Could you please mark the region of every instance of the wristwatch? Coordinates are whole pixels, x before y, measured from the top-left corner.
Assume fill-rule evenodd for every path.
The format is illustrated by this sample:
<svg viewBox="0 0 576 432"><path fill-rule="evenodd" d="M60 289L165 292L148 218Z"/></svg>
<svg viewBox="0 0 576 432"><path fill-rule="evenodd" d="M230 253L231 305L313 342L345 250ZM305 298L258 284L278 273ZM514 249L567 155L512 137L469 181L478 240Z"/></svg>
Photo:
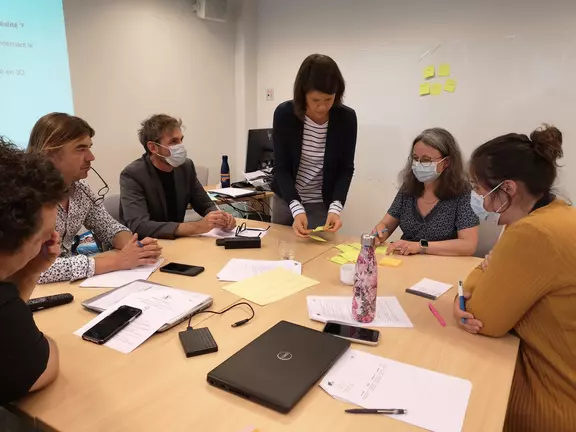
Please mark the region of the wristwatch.
<svg viewBox="0 0 576 432"><path fill-rule="evenodd" d="M420 253L425 254L427 253L427 250L429 246L429 242L427 240L421 239L419 243L420 243Z"/></svg>

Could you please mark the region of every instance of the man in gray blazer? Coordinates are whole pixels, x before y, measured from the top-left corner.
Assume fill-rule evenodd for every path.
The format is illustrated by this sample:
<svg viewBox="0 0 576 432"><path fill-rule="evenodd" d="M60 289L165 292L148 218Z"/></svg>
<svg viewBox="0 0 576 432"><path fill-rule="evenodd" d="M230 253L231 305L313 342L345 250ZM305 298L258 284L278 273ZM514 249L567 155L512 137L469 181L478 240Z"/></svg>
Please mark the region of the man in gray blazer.
<svg viewBox="0 0 576 432"><path fill-rule="evenodd" d="M218 209L211 200L198 180L193 162L187 158L187 153L183 143L182 124L181 120L162 114L153 116L142 122L139 137L140 142L146 150L146 154L126 167L121 174L120 179L121 194L120 201L120 218L123 223L142 238L147 237L169 239L206 233L214 228L230 230L237 226L233 216ZM203 219L197 222L183 222L189 204Z"/></svg>

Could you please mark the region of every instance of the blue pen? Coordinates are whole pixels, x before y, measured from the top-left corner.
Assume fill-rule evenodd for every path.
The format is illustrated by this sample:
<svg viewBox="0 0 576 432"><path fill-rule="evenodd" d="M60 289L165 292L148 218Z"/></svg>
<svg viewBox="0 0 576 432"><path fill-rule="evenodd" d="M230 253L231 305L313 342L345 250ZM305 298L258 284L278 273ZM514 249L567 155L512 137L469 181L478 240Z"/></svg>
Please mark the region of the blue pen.
<svg viewBox="0 0 576 432"><path fill-rule="evenodd" d="M389 229L385 228L383 229L379 232L375 232L375 233L371 235L373 236L378 236L379 233L385 234L384 233L388 232L388 230Z"/></svg>
<svg viewBox="0 0 576 432"><path fill-rule="evenodd" d="M463 288L463 282L459 280L458 284L458 288L459 302L460 308L462 311L466 311L465 302L465 300ZM461 322L464 323L466 322L466 318L461 318Z"/></svg>
<svg viewBox="0 0 576 432"><path fill-rule="evenodd" d="M140 248L141 246L141 248L145 246L139 241L137 243Z"/></svg>

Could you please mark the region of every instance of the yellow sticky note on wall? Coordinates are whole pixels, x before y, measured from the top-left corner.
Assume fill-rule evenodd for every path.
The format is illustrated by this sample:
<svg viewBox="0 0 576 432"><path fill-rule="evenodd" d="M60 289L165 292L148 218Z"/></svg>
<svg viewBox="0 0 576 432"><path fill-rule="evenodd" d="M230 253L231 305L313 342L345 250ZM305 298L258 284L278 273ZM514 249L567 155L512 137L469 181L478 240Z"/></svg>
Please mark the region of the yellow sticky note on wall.
<svg viewBox="0 0 576 432"><path fill-rule="evenodd" d="M441 95L443 87L441 83L435 83L431 85L431 89L430 94L434 96Z"/></svg>
<svg viewBox="0 0 576 432"><path fill-rule="evenodd" d="M386 266L397 267L402 264L402 260L388 257L383 259L378 263L381 265Z"/></svg>
<svg viewBox="0 0 576 432"><path fill-rule="evenodd" d="M447 92L454 93L457 86L457 82L456 81L452 79L447 79L446 82L444 86L444 90Z"/></svg>
<svg viewBox="0 0 576 432"><path fill-rule="evenodd" d="M439 68L439 76L442 77L449 77L451 72L451 69L450 64L441 64Z"/></svg>
<svg viewBox="0 0 576 432"><path fill-rule="evenodd" d="M429 79L434 77L435 75L435 67L434 65L430 65L425 68L423 72L424 79Z"/></svg>
<svg viewBox="0 0 576 432"><path fill-rule="evenodd" d="M428 83L422 83L424 84L420 84L420 96L430 95L430 84Z"/></svg>

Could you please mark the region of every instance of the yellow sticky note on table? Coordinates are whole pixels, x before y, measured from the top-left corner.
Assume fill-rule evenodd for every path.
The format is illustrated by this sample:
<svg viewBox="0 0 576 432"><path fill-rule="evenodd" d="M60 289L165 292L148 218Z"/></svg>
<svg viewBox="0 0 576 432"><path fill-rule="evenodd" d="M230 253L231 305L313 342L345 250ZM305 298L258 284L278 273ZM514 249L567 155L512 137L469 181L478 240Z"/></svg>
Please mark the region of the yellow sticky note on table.
<svg viewBox="0 0 576 432"><path fill-rule="evenodd" d="M378 254L386 254L388 246L378 246L375 251L377 255Z"/></svg>
<svg viewBox="0 0 576 432"><path fill-rule="evenodd" d="M386 266L397 267L402 264L402 260L388 257L383 259L378 263L381 265Z"/></svg>
<svg viewBox="0 0 576 432"><path fill-rule="evenodd" d="M431 85L431 89L430 94L435 96L443 94L442 93L443 87L441 83L435 83Z"/></svg>
<svg viewBox="0 0 576 432"><path fill-rule="evenodd" d="M356 262L359 255L359 251L357 250L352 250L354 251L343 252L340 256L346 259L348 263L349 262Z"/></svg>
<svg viewBox="0 0 576 432"><path fill-rule="evenodd" d="M318 281L303 276L282 268L277 268L271 271L222 287L226 290L238 296L262 306L277 301L308 288L319 283Z"/></svg>
<svg viewBox="0 0 576 432"><path fill-rule="evenodd" d="M328 241L318 236L316 236L310 235L309 238L319 242L325 242Z"/></svg>
<svg viewBox="0 0 576 432"><path fill-rule="evenodd" d="M330 259L331 262L341 265L348 263L349 261L345 258L340 255L338 256L336 256Z"/></svg>
<svg viewBox="0 0 576 432"><path fill-rule="evenodd" d="M359 250L355 248L350 245L342 244L336 246L337 249L344 253L349 252L358 254L359 252Z"/></svg>
<svg viewBox="0 0 576 432"><path fill-rule="evenodd" d="M434 77L435 75L435 66L433 65L429 65L431 66L428 66L424 69L423 74L424 79L429 79Z"/></svg>
<svg viewBox="0 0 576 432"><path fill-rule="evenodd" d="M316 227L313 231L314 232L323 232L324 230L324 226L318 226L320 227Z"/></svg>
<svg viewBox="0 0 576 432"><path fill-rule="evenodd" d="M450 64L441 64L439 68L439 74L437 74L441 77L449 77L451 72L451 69Z"/></svg>
<svg viewBox="0 0 576 432"><path fill-rule="evenodd" d="M352 243L347 246L349 246L357 250L361 250L362 247L360 243Z"/></svg>
<svg viewBox="0 0 576 432"><path fill-rule="evenodd" d="M451 79L447 79L445 84L444 86L444 90L447 92L454 93L457 86L457 82L455 80Z"/></svg>
<svg viewBox="0 0 576 432"><path fill-rule="evenodd" d="M420 96L430 95L430 84L428 83L427 83L420 84L420 86L419 92Z"/></svg>

